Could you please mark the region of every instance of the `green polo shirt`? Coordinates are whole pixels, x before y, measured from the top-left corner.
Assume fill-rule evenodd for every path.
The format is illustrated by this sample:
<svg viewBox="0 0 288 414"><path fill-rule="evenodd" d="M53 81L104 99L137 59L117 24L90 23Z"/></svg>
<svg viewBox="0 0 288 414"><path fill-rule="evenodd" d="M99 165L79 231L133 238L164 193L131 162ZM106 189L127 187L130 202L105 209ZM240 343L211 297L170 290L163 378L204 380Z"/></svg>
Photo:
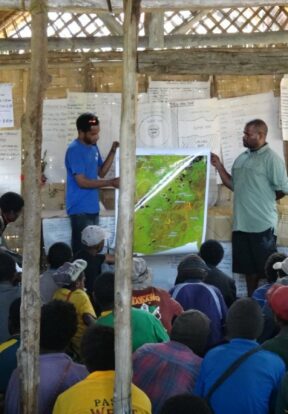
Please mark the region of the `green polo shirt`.
<svg viewBox="0 0 288 414"><path fill-rule="evenodd" d="M240 231L252 233L259 233L271 228L277 229L277 211L275 195L275 191L278 190L288 194L288 180L284 162L267 144L256 151L247 150L238 156L233 165L232 170L232 179L234 194L234 202L233 231Z"/></svg>
<svg viewBox="0 0 288 414"><path fill-rule="evenodd" d="M132 334L132 348L133 352L141 346L147 343L152 343L165 342L169 341L169 337L166 330L158 319L153 315L147 311L131 308ZM96 323L107 326L114 327L114 312L110 311L104 311L98 319Z"/></svg>

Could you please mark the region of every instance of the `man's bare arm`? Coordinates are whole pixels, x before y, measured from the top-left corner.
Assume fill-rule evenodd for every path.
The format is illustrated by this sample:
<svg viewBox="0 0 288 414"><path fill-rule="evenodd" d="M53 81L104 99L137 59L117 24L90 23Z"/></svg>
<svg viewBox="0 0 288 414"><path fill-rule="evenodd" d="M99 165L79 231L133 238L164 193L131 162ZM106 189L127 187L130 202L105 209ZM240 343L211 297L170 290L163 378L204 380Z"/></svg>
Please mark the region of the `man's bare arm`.
<svg viewBox="0 0 288 414"><path fill-rule="evenodd" d="M85 176L85 175L81 174L77 174L76 173L75 178L79 187L85 189L90 189L101 188L109 186L111 186L115 188L119 188L119 177L112 178L107 180L103 179L90 179Z"/></svg>
<svg viewBox="0 0 288 414"><path fill-rule="evenodd" d="M105 176L109 170L113 162L117 148L119 147L119 142L115 141L114 141L108 154L102 166L99 170L99 175L101 178L105 177Z"/></svg>
<svg viewBox="0 0 288 414"><path fill-rule="evenodd" d="M211 165L215 167L219 174L224 185L228 188L233 191L232 179L231 175L227 172L220 160L220 159L216 154L212 153L211 153Z"/></svg>

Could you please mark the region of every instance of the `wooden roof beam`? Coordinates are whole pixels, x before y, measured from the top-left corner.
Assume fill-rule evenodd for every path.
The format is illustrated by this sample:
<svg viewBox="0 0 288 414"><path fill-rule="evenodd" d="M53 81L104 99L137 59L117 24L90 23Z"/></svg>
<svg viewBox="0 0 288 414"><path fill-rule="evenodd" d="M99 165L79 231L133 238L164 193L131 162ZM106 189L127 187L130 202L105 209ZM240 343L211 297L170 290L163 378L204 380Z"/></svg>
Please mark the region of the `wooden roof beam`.
<svg viewBox="0 0 288 414"><path fill-rule="evenodd" d="M279 48L266 48L216 49L212 48L194 49L177 49L157 51L148 50L146 51L138 51L138 69L139 73L151 74L181 74L192 75L196 74L209 75L260 75L283 74L288 73L288 48L284 47ZM122 60L123 56L122 52L103 52L83 54L69 52L49 52L48 57L49 67L80 67L84 67L88 58L95 68L99 65L100 66L122 65ZM0 64L3 69L20 67L26 69L29 65L31 54L0 55Z"/></svg>
<svg viewBox="0 0 288 414"><path fill-rule="evenodd" d="M181 47L184 48L216 47L235 46L243 47L252 46L272 46L288 43L288 31L280 32L253 33L245 34L241 33L235 34L220 34L198 35L168 35L163 37L163 47L168 49ZM98 49L110 47L114 49L123 47L123 36L102 36L100 37L76 38L49 38L48 43L48 48L50 51L69 50L73 51L80 49ZM13 51L17 51L21 50L30 51L30 39L23 39L0 39L0 52ZM138 44L139 48L148 48L152 42L148 36L139 37ZM155 47L160 47L161 39L160 35L160 42L154 39Z"/></svg>
<svg viewBox="0 0 288 414"><path fill-rule="evenodd" d="M155 48L163 48L164 46L164 12L162 11L155 11L152 13L146 13L145 16L145 33L147 34L148 38L148 47L152 49Z"/></svg>
<svg viewBox="0 0 288 414"><path fill-rule="evenodd" d="M281 5L285 6L286 2L277 0L197 0L142 0L141 6L143 11L156 10L185 10L214 8L216 9L229 7L233 8L242 7L253 7L262 6ZM107 11L107 4L106 0L47 0L49 10L70 11L83 13L88 12ZM0 10L29 10L32 0L0 0ZM123 0L113 0L113 11L123 11Z"/></svg>

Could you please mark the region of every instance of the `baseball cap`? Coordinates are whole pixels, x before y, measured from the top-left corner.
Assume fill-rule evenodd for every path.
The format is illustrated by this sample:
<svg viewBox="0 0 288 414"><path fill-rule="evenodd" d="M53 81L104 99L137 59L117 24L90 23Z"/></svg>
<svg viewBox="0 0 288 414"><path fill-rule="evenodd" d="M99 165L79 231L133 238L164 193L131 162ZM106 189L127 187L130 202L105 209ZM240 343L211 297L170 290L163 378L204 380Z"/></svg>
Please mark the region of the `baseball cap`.
<svg viewBox="0 0 288 414"><path fill-rule="evenodd" d="M288 286L286 285L275 284L268 290L267 295L267 299L270 306L272 310L278 318L284 321L288 321Z"/></svg>
<svg viewBox="0 0 288 414"><path fill-rule="evenodd" d="M152 276L150 270L147 266L146 262L143 258L137 257L132 259L134 260L133 261L132 266L133 264L132 273L132 281L133 289L144 289L150 286L152 281Z"/></svg>
<svg viewBox="0 0 288 414"><path fill-rule="evenodd" d="M287 257L284 261L280 262L278 262L274 263L273 268L275 270L281 270L288 275L288 259Z"/></svg>
<svg viewBox="0 0 288 414"><path fill-rule="evenodd" d="M95 225L90 225L86 227L85 227L81 234L81 240L82 244L88 246L88 247L97 245L101 242L109 237L109 235L104 229L99 226Z"/></svg>
<svg viewBox="0 0 288 414"><path fill-rule="evenodd" d="M87 266L87 262L82 259L78 259L71 263L70 262L66 262L56 270L56 271L52 276L56 284L62 286L68 286L72 283L76 281L84 270L85 270Z"/></svg>

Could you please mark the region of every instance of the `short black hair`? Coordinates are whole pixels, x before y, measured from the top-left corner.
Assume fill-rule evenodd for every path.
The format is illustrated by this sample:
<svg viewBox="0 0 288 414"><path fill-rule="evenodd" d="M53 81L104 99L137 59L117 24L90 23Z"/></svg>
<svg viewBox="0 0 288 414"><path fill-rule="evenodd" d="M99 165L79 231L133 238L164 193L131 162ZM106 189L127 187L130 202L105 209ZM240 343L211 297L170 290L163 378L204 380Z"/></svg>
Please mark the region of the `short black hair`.
<svg viewBox="0 0 288 414"><path fill-rule="evenodd" d="M17 212L21 211L24 206L24 200L22 196L14 192L5 192L0 198L0 207L3 212L11 212L9 211Z"/></svg>
<svg viewBox="0 0 288 414"><path fill-rule="evenodd" d="M14 259L9 255L5 253L0 253L0 282L3 281L12 281L15 276L16 272L16 263Z"/></svg>
<svg viewBox="0 0 288 414"><path fill-rule="evenodd" d="M10 335L12 335L20 332L20 313L21 301L21 297L19 297L12 302L9 309L9 323L8 321L9 331Z"/></svg>
<svg viewBox="0 0 288 414"><path fill-rule="evenodd" d="M160 410L160 414L185 414L189 413L194 414L213 414L210 408L205 399L199 397L194 395L188 394L180 394L169 398L165 402Z"/></svg>
<svg viewBox="0 0 288 414"><path fill-rule="evenodd" d="M42 306L41 310L40 329L40 348L48 351L63 352L75 334L77 329L77 315L75 306L71 303L60 300L52 300L52 301Z"/></svg>
<svg viewBox="0 0 288 414"><path fill-rule="evenodd" d="M99 124L99 120L97 116L95 114L87 112L88 113L84 113L79 116L76 121L76 126L78 131L87 132L91 129L92 126L98 126Z"/></svg>
<svg viewBox="0 0 288 414"><path fill-rule="evenodd" d="M285 276L286 276L286 274L283 270L279 269L273 269L273 265L277 262L281 262L285 260L288 256L282 253L276 252L275 252L268 257L265 263L264 270L266 278L269 283L275 283L279 276L281 278Z"/></svg>
<svg viewBox="0 0 288 414"><path fill-rule="evenodd" d="M227 336L231 339L236 338L240 338L254 340L260 337L262 333L264 324L264 318L261 309L259 305L254 299L250 298L242 298L235 301L231 306L228 311L226 319Z"/></svg>
<svg viewBox="0 0 288 414"><path fill-rule="evenodd" d="M56 269L63 265L66 262L70 262L73 256L71 247L67 244L63 242L57 242L50 246L47 257L47 260L51 267Z"/></svg>
<svg viewBox="0 0 288 414"><path fill-rule="evenodd" d="M114 292L115 280L115 276L113 272L103 272L100 276L96 278L94 285L93 292L94 299L97 304L103 311L110 307L113 307L114 303Z"/></svg>
<svg viewBox="0 0 288 414"><path fill-rule="evenodd" d="M211 239L206 241L201 245L199 253L201 258L205 261L207 265L216 266L221 262L224 256L224 250L221 244L216 240Z"/></svg>
<svg viewBox="0 0 288 414"><path fill-rule="evenodd" d="M81 347L81 353L84 363L87 368L89 372L100 371L115 370L115 363L114 340L114 330L113 328L95 323L86 330L82 338Z"/></svg>
<svg viewBox="0 0 288 414"><path fill-rule="evenodd" d="M268 130L267 124L262 120L260 119L255 119L250 121L246 124L246 127L254 126L253 127L258 130L256 131L261 131L263 132L265 136L267 136Z"/></svg>

